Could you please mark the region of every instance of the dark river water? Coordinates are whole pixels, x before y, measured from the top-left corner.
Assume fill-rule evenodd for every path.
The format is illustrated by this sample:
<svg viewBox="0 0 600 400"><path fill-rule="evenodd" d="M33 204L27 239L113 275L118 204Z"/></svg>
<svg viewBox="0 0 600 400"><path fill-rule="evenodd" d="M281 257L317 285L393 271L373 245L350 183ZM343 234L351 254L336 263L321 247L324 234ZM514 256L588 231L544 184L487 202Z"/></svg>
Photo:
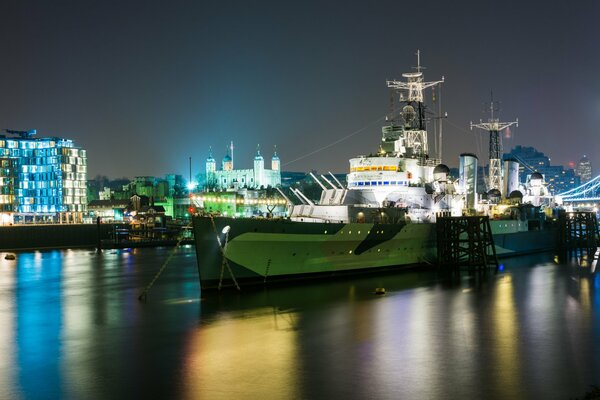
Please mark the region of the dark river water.
<svg viewBox="0 0 600 400"><path fill-rule="evenodd" d="M594 385L600 385L600 276L593 265L570 263L558 264L548 255L505 260L501 272L447 279L431 271L413 271L242 292L200 293L193 247L103 251L101 256L87 249L18 253L15 261L0 259L0 399L8 399L339 399L568 399L581 397ZM138 301L138 295L173 251L173 257L144 302ZM374 295L375 287L386 287L386 295Z"/></svg>

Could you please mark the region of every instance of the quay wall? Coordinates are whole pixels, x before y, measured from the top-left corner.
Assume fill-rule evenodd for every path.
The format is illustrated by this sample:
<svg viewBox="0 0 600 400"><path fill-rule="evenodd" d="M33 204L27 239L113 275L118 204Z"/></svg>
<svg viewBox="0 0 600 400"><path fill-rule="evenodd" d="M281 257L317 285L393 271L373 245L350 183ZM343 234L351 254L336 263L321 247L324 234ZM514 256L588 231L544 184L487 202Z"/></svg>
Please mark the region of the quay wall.
<svg viewBox="0 0 600 400"><path fill-rule="evenodd" d="M109 239L114 229L114 224L100 224L99 226L95 224L54 224L50 225L24 225L0 226L0 251L17 250L25 250L49 248L55 248L96 247L99 239ZM122 227L123 223L118 225Z"/></svg>

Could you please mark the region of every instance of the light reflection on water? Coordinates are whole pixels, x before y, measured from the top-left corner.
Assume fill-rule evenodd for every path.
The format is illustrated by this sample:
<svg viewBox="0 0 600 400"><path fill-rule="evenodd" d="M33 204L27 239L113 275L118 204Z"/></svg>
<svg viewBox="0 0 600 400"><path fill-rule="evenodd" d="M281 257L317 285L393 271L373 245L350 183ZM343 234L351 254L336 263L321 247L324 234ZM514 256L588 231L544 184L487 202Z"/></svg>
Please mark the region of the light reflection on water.
<svg viewBox="0 0 600 400"><path fill-rule="evenodd" d="M600 384L600 277L591 271L591 264L561 265L544 256L506 260L503 272L444 280L433 272L415 271L252 291L203 294L199 293L193 248L177 249L171 264L149 294L148 303L139 303L137 297L173 249L160 248L105 251L100 255L88 250L77 250L19 253L15 261L0 259L0 398L214 398L420 398L437 399L460 398L572 398L583 395L591 384ZM375 287L386 287L387 294L379 297L373 293Z"/></svg>

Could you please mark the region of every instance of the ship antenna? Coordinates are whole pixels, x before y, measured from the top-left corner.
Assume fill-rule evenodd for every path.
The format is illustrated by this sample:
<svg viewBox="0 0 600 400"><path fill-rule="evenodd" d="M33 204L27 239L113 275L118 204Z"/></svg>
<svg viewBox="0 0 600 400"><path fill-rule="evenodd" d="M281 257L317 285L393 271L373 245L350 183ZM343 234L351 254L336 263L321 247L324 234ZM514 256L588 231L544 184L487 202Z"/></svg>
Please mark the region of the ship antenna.
<svg viewBox="0 0 600 400"><path fill-rule="evenodd" d="M503 192L504 190L502 176L502 148L500 132L514 124L518 127L518 119L511 122L500 122L498 118L494 118L494 111L498 111L497 107L494 107L493 92L491 92L490 113L490 117L487 122L481 122L477 124L470 123L471 130L475 127L489 132L489 181L488 190L493 189L497 189L506 196L508 194Z"/></svg>
<svg viewBox="0 0 600 400"><path fill-rule="evenodd" d="M425 67L421 67L420 62L420 52L419 48L415 54L417 57L417 67L412 67L417 70L418 73L422 72L421 71L421 69L425 69Z"/></svg>
<svg viewBox="0 0 600 400"><path fill-rule="evenodd" d="M412 148L414 153L423 156L428 155L427 134L425 123L425 108L423 96L423 91L428 88L435 86L444 82L444 77L438 81L425 82L421 71L425 68L420 65L420 49L417 52L417 68L417 72L407 73L401 74L407 81L392 80L386 82L388 87L396 90L400 92L400 101L408 103L412 108L416 108L416 112L412 112L409 116L412 122L407 124L410 129L405 130L406 147ZM408 91L407 99L403 99L402 91Z"/></svg>

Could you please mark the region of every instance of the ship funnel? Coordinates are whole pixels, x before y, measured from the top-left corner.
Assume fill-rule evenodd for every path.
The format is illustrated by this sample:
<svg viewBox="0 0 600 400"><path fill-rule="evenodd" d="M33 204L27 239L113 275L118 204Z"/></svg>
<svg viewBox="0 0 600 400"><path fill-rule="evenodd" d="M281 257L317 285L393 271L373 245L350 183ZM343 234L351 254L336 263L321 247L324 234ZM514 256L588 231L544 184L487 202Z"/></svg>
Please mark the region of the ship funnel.
<svg viewBox="0 0 600 400"><path fill-rule="evenodd" d="M516 160L512 159L507 159L504 163L504 173L505 171L503 190L504 194L508 197L513 191L517 191L519 188L519 164Z"/></svg>
<svg viewBox="0 0 600 400"><path fill-rule="evenodd" d="M465 196L465 208L470 209L476 208L477 202L477 177L478 159L476 155L469 153L464 153L460 155L459 172L459 184Z"/></svg>

